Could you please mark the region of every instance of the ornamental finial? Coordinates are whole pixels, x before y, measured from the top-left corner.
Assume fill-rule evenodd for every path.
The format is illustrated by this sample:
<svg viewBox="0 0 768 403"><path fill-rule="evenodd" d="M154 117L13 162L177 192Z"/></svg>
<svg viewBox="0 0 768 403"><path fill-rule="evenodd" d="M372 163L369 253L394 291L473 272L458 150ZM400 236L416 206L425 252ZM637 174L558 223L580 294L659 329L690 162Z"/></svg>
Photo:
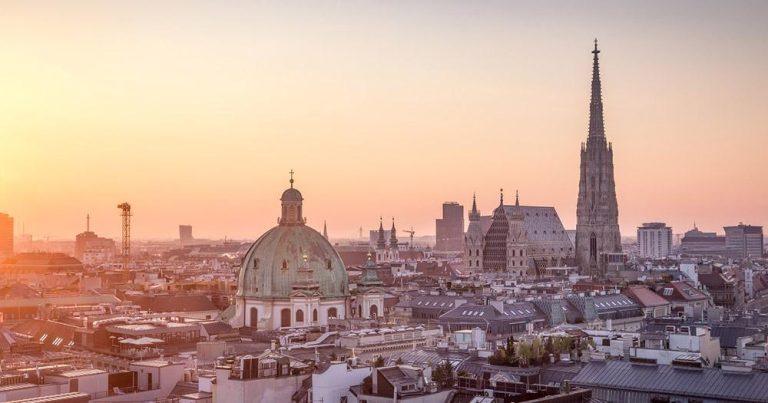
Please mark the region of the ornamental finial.
<svg viewBox="0 0 768 403"><path fill-rule="evenodd" d="M290 185L290 187L293 188L294 178L293 180L294 171L291 169L290 173L289 171L290 177L290 181L289 179Z"/></svg>

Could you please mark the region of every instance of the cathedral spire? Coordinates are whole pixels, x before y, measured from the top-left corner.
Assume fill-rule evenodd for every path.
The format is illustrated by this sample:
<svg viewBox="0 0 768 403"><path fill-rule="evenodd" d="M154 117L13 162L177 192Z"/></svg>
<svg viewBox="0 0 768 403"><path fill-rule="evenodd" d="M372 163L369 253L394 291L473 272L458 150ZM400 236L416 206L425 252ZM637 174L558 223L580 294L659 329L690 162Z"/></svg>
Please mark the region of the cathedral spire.
<svg viewBox="0 0 768 403"><path fill-rule="evenodd" d="M384 237L383 220L383 219L380 215L380 226L378 231L377 248L378 249L385 249L386 247L386 241Z"/></svg>
<svg viewBox="0 0 768 403"><path fill-rule="evenodd" d="M480 214L477 208L476 201L476 196L473 192L473 199L472 208L469 213L469 217L470 221L480 220Z"/></svg>
<svg viewBox="0 0 768 403"><path fill-rule="evenodd" d="M477 213L476 199L476 195L473 191L473 201L472 208L471 212L475 214Z"/></svg>
<svg viewBox="0 0 768 403"><path fill-rule="evenodd" d="M590 111L589 130L588 138L605 138L604 122L603 117L603 107L601 91L601 86L599 66L599 52L597 39L595 38L593 54L593 67L591 89Z"/></svg>
<svg viewBox="0 0 768 403"><path fill-rule="evenodd" d="M398 246L398 240L396 235L395 220L393 216L392 221L392 225L390 233L390 247L396 249Z"/></svg>

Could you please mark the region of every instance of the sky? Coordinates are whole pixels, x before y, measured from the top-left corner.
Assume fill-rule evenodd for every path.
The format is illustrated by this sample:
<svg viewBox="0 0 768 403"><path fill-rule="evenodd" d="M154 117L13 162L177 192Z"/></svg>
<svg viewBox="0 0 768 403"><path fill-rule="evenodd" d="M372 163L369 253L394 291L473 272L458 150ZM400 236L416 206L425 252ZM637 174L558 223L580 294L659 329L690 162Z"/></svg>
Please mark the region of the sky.
<svg viewBox="0 0 768 403"><path fill-rule="evenodd" d="M663 221L680 234L696 223L700 229L722 232L722 226L740 222L768 226L768 1L547 2L489 1L271 1L82 1L5 1L0 4L0 210L15 217L17 234L23 227L36 237L71 239L85 228L85 214L91 214L91 229L103 236L120 236L119 202L133 205L133 239L178 238L178 224L192 224L196 238L255 238L277 222L280 194L288 185L288 171L293 168L309 225L320 229L326 220L331 237L351 237L378 226L379 217L396 218L399 229L413 227L418 235L434 234L443 201L457 201L468 207L475 191L481 212L491 214L503 187L509 201L518 188L522 204L556 206L566 228L575 228L580 143L586 140L593 39L599 37L606 133L613 146L621 231L631 236L642 222Z"/></svg>

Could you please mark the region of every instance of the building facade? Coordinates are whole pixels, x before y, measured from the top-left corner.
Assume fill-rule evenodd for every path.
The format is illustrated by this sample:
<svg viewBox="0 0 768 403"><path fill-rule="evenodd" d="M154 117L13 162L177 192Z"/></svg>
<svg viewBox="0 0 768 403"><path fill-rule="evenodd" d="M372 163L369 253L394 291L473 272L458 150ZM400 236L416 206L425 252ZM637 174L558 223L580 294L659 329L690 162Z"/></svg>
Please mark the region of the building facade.
<svg viewBox="0 0 768 403"><path fill-rule="evenodd" d="M724 227L725 233L725 245L730 257L741 259L748 258L761 258L764 252L764 243L762 226L756 226L740 224L736 226Z"/></svg>
<svg viewBox="0 0 768 403"><path fill-rule="evenodd" d="M179 235L180 243L182 247L192 244L194 241L192 229L192 225L179 225Z"/></svg>
<svg viewBox="0 0 768 403"><path fill-rule="evenodd" d="M664 223L645 223L637 229L637 237L639 249L639 256L643 258L662 258L670 255L672 251L672 229Z"/></svg>
<svg viewBox="0 0 768 403"><path fill-rule="evenodd" d="M618 219L618 207L615 187L612 145L606 139L604 127L600 77L597 42L593 51L593 70L591 92L589 130L587 142L582 144L581 153L579 192L577 204L576 253L582 273L601 275L605 274L605 267L601 263L603 254L621 252L621 243Z"/></svg>
<svg viewBox="0 0 768 403"><path fill-rule="evenodd" d="M14 252L14 222L12 217L4 213L0 213L0 258L13 256Z"/></svg>
<svg viewBox="0 0 768 403"><path fill-rule="evenodd" d="M724 256L728 254L725 237L712 232L705 232L701 231L694 225L693 229L685 233L681 241L680 250L683 255L692 256Z"/></svg>
<svg viewBox="0 0 768 403"><path fill-rule="evenodd" d="M463 250L464 220L464 207L456 202L445 202L442 207L442 218L436 220L436 241L435 250L442 252L459 252Z"/></svg>

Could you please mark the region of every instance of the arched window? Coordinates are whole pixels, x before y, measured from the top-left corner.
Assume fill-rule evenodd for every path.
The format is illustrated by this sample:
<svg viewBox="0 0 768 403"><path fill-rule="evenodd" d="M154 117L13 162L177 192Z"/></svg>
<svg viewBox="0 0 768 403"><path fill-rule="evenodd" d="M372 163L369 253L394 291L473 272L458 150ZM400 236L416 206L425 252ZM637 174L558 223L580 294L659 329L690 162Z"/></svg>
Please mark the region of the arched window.
<svg viewBox="0 0 768 403"><path fill-rule="evenodd" d="M479 260L476 260L476 267L479 267L480 265Z"/></svg>
<svg viewBox="0 0 768 403"><path fill-rule="evenodd" d="M290 327L291 325L291 310L287 308L285 308L281 310L281 327Z"/></svg>
<svg viewBox="0 0 768 403"><path fill-rule="evenodd" d="M314 309L313 312L312 316L312 320L313 322L317 322L318 320L318 313L317 309Z"/></svg>
<svg viewBox="0 0 768 403"><path fill-rule="evenodd" d="M470 259L469 263L469 267L472 267L472 262Z"/></svg>
<svg viewBox="0 0 768 403"><path fill-rule="evenodd" d="M469 253L470 258L472 255L472 251L470 248Z"/></svg>
<svg viewBox="0 0 768 403"><path fill-rule="evenodd" d="M328 309L327 314L328 318L338 318L337 309L334 307Z"/></svg>
<svg viewBox="0 0 768 403"><path fill-rule="evenodd" d="M479 249L476 249L476 256L479 256Z"/></svg>
<svg viewBox="0 0 768 403"><path fill-rule="evenodd" d="M282 262L282 269L285 270L287 269L287 262L288 261L284 260Z"/></svg>
<svg viewBox="0 0 768 403"><path fill-rule="evenodd" d="M596 262L597 260L597 241L596 236L593 232L590 236L590 248L589 250L590 258L592 262Z"/></svg>
<svg viewBox="0 0 768 403"><path fill-rule="evenodd" d="M303 322L304 320L304 315L303 310L300 309L296 311L296 322Z"/></svg>
<svg viewBox="0 0 768 403"><path fill-rule="evenodd" d="M370 310L370 318L373 319L377 318L378 314L378 309L377 305L371 305Z"/></svg>

